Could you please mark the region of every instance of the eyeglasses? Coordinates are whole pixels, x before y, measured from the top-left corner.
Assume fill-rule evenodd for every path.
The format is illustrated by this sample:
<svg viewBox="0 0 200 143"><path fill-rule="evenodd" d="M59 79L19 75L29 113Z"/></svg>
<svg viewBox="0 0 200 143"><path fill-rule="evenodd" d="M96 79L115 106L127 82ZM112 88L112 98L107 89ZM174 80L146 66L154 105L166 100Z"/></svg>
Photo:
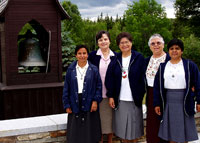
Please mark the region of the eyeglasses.
<svg viewBox="0 0 200 143"><path fill-rule="evenodd" d="M152 41L151 46L159 45L158 46L162 44L162 42L153 42Z"/></svg>
<svg viewBox="0 0 200 143"><path fill-rule="evenodd" d="M120 45L127 45L131 42L127 41L123 41L125 42L120 42Z"/></svg>

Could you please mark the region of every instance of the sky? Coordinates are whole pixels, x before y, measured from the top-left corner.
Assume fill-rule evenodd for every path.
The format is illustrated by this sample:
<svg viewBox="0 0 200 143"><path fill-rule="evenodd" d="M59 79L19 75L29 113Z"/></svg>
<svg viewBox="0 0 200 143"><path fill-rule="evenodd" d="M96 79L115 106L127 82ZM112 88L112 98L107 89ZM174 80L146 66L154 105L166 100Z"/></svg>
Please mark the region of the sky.
<svg viewBox="0 0 200 143"><path fill-rule="evenodd" d="M123 16L125 10L127 10L127 5L133 3L133 1L139 1L137 0L70 0L72 3L77 5L82 18L85 19L89 18L91 20L96 20L97 18L101 13L102 11L104 17L105 16L112 16L114 19L118 13L119 18L121 16ZM168 18L175 18L173 5L175 0L155 0L164 7ZM63 0L58 0L61 1L65 1Z"/></svg>

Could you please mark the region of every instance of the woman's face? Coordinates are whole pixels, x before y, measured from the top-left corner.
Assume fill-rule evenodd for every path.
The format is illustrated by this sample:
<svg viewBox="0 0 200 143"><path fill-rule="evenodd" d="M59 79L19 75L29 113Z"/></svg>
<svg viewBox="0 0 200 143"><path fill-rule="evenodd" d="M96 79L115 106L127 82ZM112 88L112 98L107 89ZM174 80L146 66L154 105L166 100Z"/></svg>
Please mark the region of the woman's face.
<svg viewBox="0 0 200 143"><path fill-rule="evenodd" d="M82 63L86 62L88 58L88 54L86 49L84 48L80 48L77 52L76 57L78 62L82 62Z"/></svg>
<svg viewBox="0 0 200 143"><path fill-rule="evenodd" d="M178 45L174 45L170 47L169 50L169 54L172 60L177 60L181 58L183 53L183 52L179 46Z"/></svg>
<svg viewBox="0 0 200 143"><path fill-rule="evenodd" d="M101 49L108 49L110 45L110 41L107 35L106 34L102 34L102 36L99 40L98 38L98 47Z"/></svg>
<svg viewBox="0 0 200 143"><path fill-rule="evenodd" d="M129 39L124 37L124 38L121 39L119 45L119 47L122 53L125 52L131 52L132 44L131 40L130 42Z"/></svg>
<svg viewBox="0 0 200 143"><path fill-rule="evenodd" d="M153 38L150 43L150 50L152 51L153 55L161 55L163 51L164 47L164 43L162 42L160 38Z"/></svg>

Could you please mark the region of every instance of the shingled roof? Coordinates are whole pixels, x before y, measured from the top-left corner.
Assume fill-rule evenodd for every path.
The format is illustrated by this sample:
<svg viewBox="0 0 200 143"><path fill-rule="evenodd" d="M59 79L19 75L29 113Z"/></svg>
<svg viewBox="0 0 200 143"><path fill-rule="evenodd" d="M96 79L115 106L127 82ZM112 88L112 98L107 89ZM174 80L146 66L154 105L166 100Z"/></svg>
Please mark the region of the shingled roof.
<svg viewBox="0 0 200 143"><path fill-rule="evenodd" d="M0 5L0 14L1 16L7 6L8 2L8 0L1 0Z"/></svg>
<svg viewBox="0 0 200 143"><path fill-rule="evenodd" d="M64 19L69 19L70 17L64 9L58 0L56 0L56 2L57 6L60 11L61 15L61 19L63 20ZM11 0L0 0L0 18L4 13L9 4L9 1Z"/></svg>

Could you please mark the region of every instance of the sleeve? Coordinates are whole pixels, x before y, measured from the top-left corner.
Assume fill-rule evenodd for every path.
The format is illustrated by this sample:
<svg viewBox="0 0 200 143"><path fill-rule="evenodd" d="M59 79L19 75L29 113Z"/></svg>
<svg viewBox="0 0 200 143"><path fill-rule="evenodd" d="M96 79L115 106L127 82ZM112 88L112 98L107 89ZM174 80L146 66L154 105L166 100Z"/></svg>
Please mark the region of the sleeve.
<svg viewBox="0 0 200 143"><path fill-rule="evenodd" d="M67 70L64 83L63 94L62 99L64 108L66 111L66 108L70 108L70 98L69 100L70 92L70 72L68 71Z"/></svg>
<svg viewBox="0 0 200 143"><path fill-rule="evenodd" d="M192 64L192 68L193 68L191 75L192 73L194 80L194 85L196 98L197 104L200 104L200 73L198 68L196 64L190 61L190 64Z"/></svg>
<svg viewBox="0 0 200 143"><path fill-rule="evenodd" d="M142 97L141 97L143 101L143 98L146 91L145 85L146 87L145 82L145 60L143 56L141 56L140 65L141 63L141 70L142 68L141 73L142 78L141 76L142 79L141 82L142 90L141 88L141 93Z"/></svg>
<svg viewBox="0 0 200 143"><path fill-rule="evenodd" d="M154 81L153 94L153 105L154 107L159 106L161 107L161 100L160 89L161 91L160 86L160 81L161 83L160 78L161 70L161 66L160 66L157 73L156 74Z"/></svg>
<svg viewBox="0 0 200 143"><path fill-rule="evenodd" d="M93 96L93 101L97 101L99 104L102 100L102 83L100 75L98 71L98 68L97 70L96 68L95 73L96 79L95 77L96 81L96 90L94 98Z"/></svg>
<svg viewBox="0 0 200 143"><path fill-rule="evenodd" d="M114 96L114 90L113 92L114 88L114 80L113 67L115 63L115 60L111 61L111 62L108 67L106 74L105 81L105 86L107 90L106 95L108 98L113 98Z"/></svg>

